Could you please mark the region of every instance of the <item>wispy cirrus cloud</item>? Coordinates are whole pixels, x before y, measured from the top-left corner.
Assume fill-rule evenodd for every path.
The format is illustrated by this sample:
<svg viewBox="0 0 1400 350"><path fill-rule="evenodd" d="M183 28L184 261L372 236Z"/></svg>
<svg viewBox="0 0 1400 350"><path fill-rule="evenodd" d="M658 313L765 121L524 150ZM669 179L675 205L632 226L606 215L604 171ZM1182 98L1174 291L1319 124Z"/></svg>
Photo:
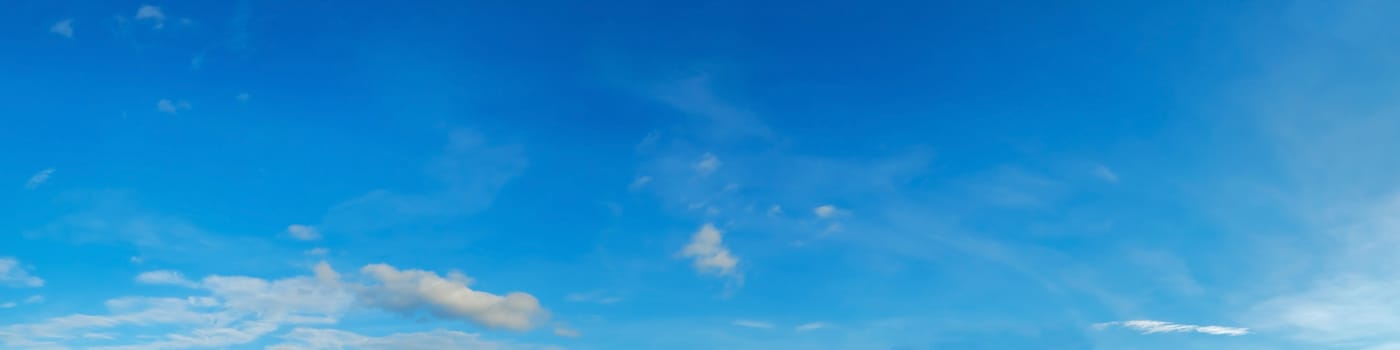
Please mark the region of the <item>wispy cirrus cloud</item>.
<svg viewBox="0 0 1400 350"><path fill-rule="evenodd" d="M193 288L198 286L198 284L187 279L179 272L167 270L158 270L154 271L143 272L136 277L136 281L144 284L159 285L169 285Z"/></svg>
<svg viewBox="0 0 1400 350"><path fill-rule="evenodd" d="M1238 327L1214 326L1205 326L1189 324L1182 324L1153 320L1129 320L1127 321L1120 321L1100 323L1094 325L1095 329L1103 330L1109 328L1117 327L1139 331L1144 334L1171 333L1198 333L1214 335L1235 336L1246 335L1250 333L1249 329Z"/></svg>
<svg viewBox="0 0 1400 350"><path fill-rule="evenodd" d="M566 296L566 300L573 302L581 302L603 304L612 304L623 301L622 297L611 295L598 291L583 293L571 293Z"/></svg>
<svg viewBox="0 0 1400 350"><path fill-rule="evenodd" d="M12 257L0 257L0 285L15 287L44 287L45 281L38 277L31 275L25 267L20 264L19 260Z"/></svg>
<svg viewBox="0 0 1400 350"><path fill-rule="evenodd" d="M763 321L741 319L731 322L732 325L742 327L748 328L763 329L772 329L776 326L769 322Z"/></svg>
<svg viewBox="0 0 1400 350"><path fill-rule="evenodd" d="M492 203L498 191L525 169L528 163L523 150L518 144L489 144L484 136L472 130L458 129L450 133L444 151L428 164L425 175L436 185L424 191L407 192L385 189L377 189L340 203L330 208L316 229L323 233L334 234L347 232L360 233L377 231L398 225L460 217L482 210Z"/></svg>
<svg viewBox="0 0 1400 350"><path fill-rule="evenodd" d="M25 185L25 188L31 190L38 188L47 182L56 170L55 168L47 168L36 173L29 178Z"/></svg>

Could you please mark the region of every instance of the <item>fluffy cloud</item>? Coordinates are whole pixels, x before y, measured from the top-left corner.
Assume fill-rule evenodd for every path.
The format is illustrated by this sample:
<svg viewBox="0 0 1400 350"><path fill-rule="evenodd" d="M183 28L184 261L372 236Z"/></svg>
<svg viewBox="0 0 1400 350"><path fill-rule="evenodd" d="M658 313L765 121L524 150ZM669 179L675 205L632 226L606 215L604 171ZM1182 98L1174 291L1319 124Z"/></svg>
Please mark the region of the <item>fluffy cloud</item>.
<svg viewBox="0 0 1400 350"><path fill-rule="evenodd" d="M830 218L840 213L837 208L831 205L823 205L817 207L813 209L814 214L821 218Z"/></svg>
<svg viewBox="0 0 1400 350"><path fill-rule="evenodd" d="M30 275L28 271L22 267L17 259L10 257L0 257L0 285L15 287L42 287L45 283L43 279Z"/></svg>
<svg viewBox="0 0 1400 350"><path fill-rule="evenodd" d="M797 326L793 329L799 332L804 332L822 329L829 328L832 326L828 323L822 322L811 322L813 323L808 323Z"/></svg>
<svg viewBox="0 0 1400 350"><path fill-rule="evenodd" d="M1203 326L1187 324L1180 324L1168 322L1152 320L1131 320L1124 321L1101 323L1095 325L1095 329L1105 329L1111 327L1119 327L1139 331L1145 334L1192 332L1215 335L1237 336L1249 334L1249 330L1244 328L1217 326Z"/></svg>
<svg viewBox="0 0 1400 350"><path fill-rule="evenodd" d="M135 18L138 20L144 20L153 22L153 27L157 29L163 28L164 23L166 16L160 7L148 5L142 5L137 11Z"/></svg>
<svg viewBox="0 0 1400 350"><path fill-rule="evenodd" d="M722 233L712 224L706 222L692 237L690 243L685 246L681 252L682 256L692 258L696 269L702 273L709 273L723 276L735 274L735 268L740 260L731 254L728 248L722 244Z"/></svg>
<svg viewBox="0 0 1400 350"><path fill-rule="evenodd" d="M24 188L32 190L46 183L51 176L57 169L52 168L48 168L40 171L29 178Z"/></svg>
<svg viewBox="0 0 1400 350"><path fill-rule="evenodd" d="M732 322L732 325L741 327L763 329L771 329L775 327L774 325L768 322L751 320L744 320L736 320Z"/></svg>
<svg viewBox="0 0 1400 350"><path fill-rule="evenodd" d="M415 270L400 270L385 264L372 264L361 269L362 273L380 284L365 287L360 294L366 304L387 310L409 314L424 308L439 317L460 319L488 327L524 330L532 327L546 315L536 298L529 294L518 292L509 293L503 296L470 289L469 284L473 281L458 273L451 273L445 278L429 271Z"/></svg>
<svg viewBox="0 0 1400 350"><path fill-rule="evenodd" d="M68 38L72 38L74 34L72 25L73 19L64 19L53 24L50 28L50 32L54 34L62 36Z"/></svg>
<svg viewBox="0 0 1400 350"><path fill-rule="evenodd" d="M329 264L322 262L312 268L313 274L272 280L245 276L209 276L194 282L173 271L150 271L136 277L143 283L182 285L206 292L207 296L176 298L125 297L107 300L108 313L100 315L79 314L52 318L35 323L0 326L0 348L62 348L70 344L101 344L82 348L106 350L140 350L237 347L254 342L287 326L322 325L335 324L356 303L403 312L411 312L421 307L447 317L462 318L492 327L524 329L544 313L535 298L523 293L513 293L503 297L467 289L467 277L455 273L443 278L429 272L414 270L400 271L388 265L370 265L363 269L365 276L379 283L366 285L344 280ZM291 340L276 349L496 349L495 345L475 340L475 335L452 332L440 332L400 334L377 338L333 330L297 329L284 338ZM155 335L124 331L103 333L104 330L125 330L129 326L141 326L145 329L158 329L168 333Z"/></svg>
<svg viewBox="0 0 1400 350"><path fill-rule="evenodd" d="M292 237L299 240L307 241L320 239L321 235L314 227L298 224L294 224L287 227L286 232Z"/></svg>
<svg viewBox="0 0 1400 350"><path fill-rule="evenodd" d="M169 285L193 288L199 285L188 280L180 273L176 271L162 270L158 270L141 273L136 277L136 281L146 284L161 285Z"/></svg>

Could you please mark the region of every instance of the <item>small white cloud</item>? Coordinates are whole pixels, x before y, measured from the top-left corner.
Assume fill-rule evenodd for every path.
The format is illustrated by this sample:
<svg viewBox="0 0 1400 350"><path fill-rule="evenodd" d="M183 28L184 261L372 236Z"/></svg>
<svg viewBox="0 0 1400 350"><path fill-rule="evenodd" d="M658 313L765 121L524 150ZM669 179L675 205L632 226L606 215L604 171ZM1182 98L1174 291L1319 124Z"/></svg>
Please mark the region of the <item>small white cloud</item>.
<svg viewBox="0 0 1400 350"><path fill-rule="evenodd" d="M129 258L129 262L132 264L142 264L145 260L141 257L137 256L133 256Z"/></svg>
<svg viewBox="0 0 1400 350"><path fill-rule="evenodd" d="M813 209L814 214L820 218L831 218L842 214L842 211L832 205L823 205L817 207Z"/></svg>
<svg viewBox="0 0 1400 350"><path fill-rule="evenodd" d="M318 247L305 251L304 254L310 256L326 256L330 251L326 248Z"/></svg>
<svg viewBox="0 0 1400 350"><path fill-rule="evenodd" d="M33 295L23 300L23 303L28 304L32 304L41 303L45 301L47 299L41 295Z"/></svg>
<svg viewBox="0 0 1400 350"><path fill-rule="evenodd" d="M136 281L146 284L159 285L170 285L191 288L197 287L198 284L187 279L180 273L176 271L164 270L143 272L136 277Z"/></svg>
<svg viewBox="0 0 1400 350"><path fill-rule="evenodd" d="M241 103L245 103L249 101L251 97L250 93L244 92L235 96L236 100Z"/></svg>
<svg viewBox="0 0 1400 350"><path fill-rule="evenodd" d="M630 191L635 191L639 190L653 180L650 176L638 176L628 187Z"/></svg>
<svg viewBox="0 0 1400 350"><path fill-rule="evenodd" d="M149 5L142 5L137 11L135 18L138 20L148 20L154 22L153 27L156 29L162 29L166 18L164 13L160 7Z"/></svg>
<svg viewBox="0 0 1400 350"><path fill-rule="evenodd" d="M581 336L581 333L579 331L572 329L560 327L556 327L554 330L554 334L557 336L572 338L576 338Z"/></svg>
<svg viewBox="0 0 1400 350"><path fill-rule="evenodd" d="M321 238L320 232L311 226L296 224L288 226L286 230L290 236L296 239L306 241L316 240Z"/></svg>
<svg viewBox="0 0 1400 350"><path fill-rule="evenodd" d="M721 166L721 162L713 153L706 153L702 155L701 160L696 163L693 167L696 171L696 172L702 176L706 176L716 171Z"/></svg>
<svg viewBox="0 0 1400 350"><path fill-rule="evenodd" d="M693 235L690 243L685 246L681 252L682 256L693 258L695 269L702 273L709 273L722 276L734 274L739 259L731 254L727 247L722 244L722 233L712 223L706 223Z"/></svg>
<svg viewBox="0 0 1400 350"><path fill-rule="evenodd" d="M0 286L23 287L42 287L45 283L43 279L30 275L29 272L20 265L18 260L10 257L0 257Z"/></svg>
<svg viewBox="0 0 1400 350"><path fill-rule="evenodd" d="M74 32L72 25L73 19L64 19L53 24L50 28L50 32L54 34L62 36L70 39L73 38Z"/></svg>
<svg viewBox="0 0 1400 350"><path fill-rule="evenodd" d="M1118 327L1135 330L1144 334L1171 333L1193 332L1214 335L1238 336L1249 334L1249 330L1245 328L1217 326L1203 326L1187 324L1180 324L1162 321L1150 320L1130 320L1128 321L1120 321L1095 324L1093 328L1100 330L1106 329L1110 327Z"/></svg>
<svg viewBox="0 0 1400 350"><path fill-rule="evenodd" d="M736 320L732 322L732 325L743 327L761 329L770 329L775 328L773 324L767 322L751 320Z"/></svg>
<svg viewBox="0 0 1400 350"><path fill-rule="evenodd" d="M621 297L608 295L601 292L591 292L587 293L572 293L566 296L566 300L573 302L585 302L603 304L613 304L624 300Z"/></svg>
<svg viewBox="0 0 1400 350"><path fill-rule="evenodd" d="M772 205L767 212L768 215L774 217L780 216L784 213L780 205Z"/></svg>
<svg viewBox="0 0 1400 350"><path fill-rule="evenodd" d="M52 175L57 169L52 168L48 168L40 171L29 178L29 179L26 183L25 188L31 190L36 188L42 185L47 182Z"/></svg>
<svg viewBox="0 0 1400 350"><path fill-rule="evenodd" d="M14 302L6 302L4 303L0 303L0 309L7 309L16 307L18 304Z"/></svg>
<svg viewBox="0 0 1400 350"><path fill-rule="evenodd" d="M1118 183L1119 179L1118 175L1110 169L1103 165L1099 164L1094 166L1093 174L1103 180L1112 183Z"/></svg>
<svg viewBox="0 0 1400 350"><path fill-rule="evenodd" d="M157 110L161 112L173 115L185 110L189 110L191 106L187 101L174 101L167 99L162 99L157 102Z"/></svg>
<svg viewBox="0 0 1400 350"><path fill-rule="evenodd" d="M804 332L822 329L829 328L832 326L828 323L822 322L813 322L800 325L794 328L797 332Z"/></svg>

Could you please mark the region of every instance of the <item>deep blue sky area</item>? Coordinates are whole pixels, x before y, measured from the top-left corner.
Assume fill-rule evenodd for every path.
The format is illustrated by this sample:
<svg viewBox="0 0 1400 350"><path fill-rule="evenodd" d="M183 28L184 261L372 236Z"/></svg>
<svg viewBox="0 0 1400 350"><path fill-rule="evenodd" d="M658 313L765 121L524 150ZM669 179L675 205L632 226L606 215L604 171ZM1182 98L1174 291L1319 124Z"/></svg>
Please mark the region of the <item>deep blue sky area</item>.
<svg viewBox="0 0 1400 350"><path fill-rule="evenodd" d="M1400 46L1392 39L1400 6L1385 1L697 1L175 1L18 0L0 10L0 212L0 291L0 348L25 350L322 349L1400 349L1400 270L1391 268L1400 238L1397 141Z"/></svg>

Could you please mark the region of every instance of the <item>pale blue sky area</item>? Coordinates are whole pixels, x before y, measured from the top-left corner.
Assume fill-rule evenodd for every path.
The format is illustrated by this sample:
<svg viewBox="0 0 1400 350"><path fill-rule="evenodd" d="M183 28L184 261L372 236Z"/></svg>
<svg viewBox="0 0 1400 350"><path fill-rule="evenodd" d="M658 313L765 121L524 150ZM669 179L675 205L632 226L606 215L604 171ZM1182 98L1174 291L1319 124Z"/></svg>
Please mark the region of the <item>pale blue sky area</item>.
<svg viewBox="0 0 1400 350"><path fill-rule="evenodd" d="M1399 148L1400 3L1383 1L457 1L364 2L317 0L157 1L17 0L0 10L0 206L0 223L0 349L539 349L1400 349L1400 209Z"/></svg>

